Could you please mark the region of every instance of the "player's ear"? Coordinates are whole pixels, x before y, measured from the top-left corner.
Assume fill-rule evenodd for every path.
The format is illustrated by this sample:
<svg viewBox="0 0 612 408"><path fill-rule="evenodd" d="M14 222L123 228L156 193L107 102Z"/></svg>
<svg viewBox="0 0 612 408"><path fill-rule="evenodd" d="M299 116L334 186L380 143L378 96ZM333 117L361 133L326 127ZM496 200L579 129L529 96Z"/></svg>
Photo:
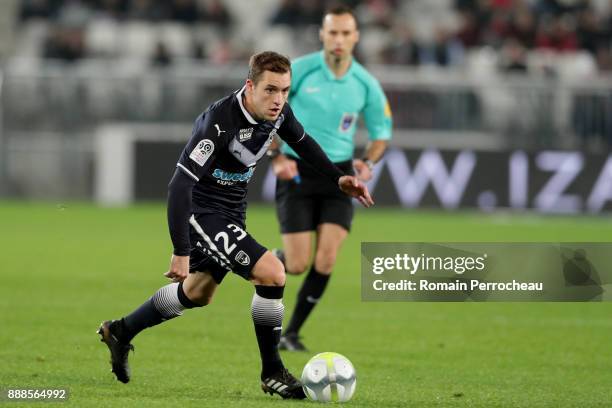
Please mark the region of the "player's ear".
<svg viewBox="0 0 612 408"><path fill-rule="evenodd" d="M250 79L246 79L246 84L245 82L246 87L246 91L247 89L250 93L251 92L253 91L255 86L253 81Z"/></svg>
<svg viewBox="0 0 612 408"><path fill-rule="evenodd" d="M321 42L323 42L324 34L323 28L322 26L319 30L319 38Z"/></svg>
<svg viewBox="0 0 612 408"><path fill-rule="evenodd" d="M355 35L355 42L357 43L359 41L360 37L360 31L358 30L356 30Z"/></svg>

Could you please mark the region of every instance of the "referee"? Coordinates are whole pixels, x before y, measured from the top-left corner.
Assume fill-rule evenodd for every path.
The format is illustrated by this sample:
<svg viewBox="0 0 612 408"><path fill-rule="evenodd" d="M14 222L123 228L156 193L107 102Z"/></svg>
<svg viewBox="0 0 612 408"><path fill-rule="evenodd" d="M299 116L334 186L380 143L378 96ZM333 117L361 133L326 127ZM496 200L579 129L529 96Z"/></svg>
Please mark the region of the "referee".
<svg viewBox="0 0 612 408"><path fill-rule="evenodd" d="M317 141L331 161L346 174L355 174L362 182L370 179L373 165L381 158L391 137L392 120L390 108L379 82L353 58L353 50L359 39L356 17L348 7L338 6L325 13L319 33L324 50L303 56L292 62L293 80L289 97L295 114L309 134ZM312 165L304 162L289 145L285 144L269 151L275 175L277 176L276 207L282 235L283 250L276 250L276 255L284 262L287 274L302 274L308 269L313 250L312 235L315 234L314 260L299 292L294 311L281 339L280 348L292 351L307 350L299 338L300 329L325 290L336 261L337 254L350 229L353 215L351 198L341 193L334 184L322 178ZM354 136L359 115L363 115L370 141L362 157L354 159Z"/></svg>

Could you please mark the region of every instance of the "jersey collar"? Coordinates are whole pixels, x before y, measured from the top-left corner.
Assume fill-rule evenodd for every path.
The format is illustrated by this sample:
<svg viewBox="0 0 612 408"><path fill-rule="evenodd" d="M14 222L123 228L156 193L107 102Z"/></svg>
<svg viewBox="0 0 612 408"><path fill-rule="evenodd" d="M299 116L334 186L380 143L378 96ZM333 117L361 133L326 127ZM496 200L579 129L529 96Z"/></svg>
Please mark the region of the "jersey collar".
<svg viewBox="0 0 612 408"><path fill-rule="evenodd" d="M355 66L354 57L348 70L342 77L336 78L335 74L330 69L325 60L324 50L319 52L320 63L324 74L328 80L341 82L345 82L353 72Z"/></svg>
<svg viewBox="0 0 612 408"><path fill-rule="evenodd" d="M246 119L252 124L258 124L258 123L250 114L246 109L243 104L242 97L244 91L246 87L247 86L243 86L236 94L236 98L238 101L240 107Z"/></svg>

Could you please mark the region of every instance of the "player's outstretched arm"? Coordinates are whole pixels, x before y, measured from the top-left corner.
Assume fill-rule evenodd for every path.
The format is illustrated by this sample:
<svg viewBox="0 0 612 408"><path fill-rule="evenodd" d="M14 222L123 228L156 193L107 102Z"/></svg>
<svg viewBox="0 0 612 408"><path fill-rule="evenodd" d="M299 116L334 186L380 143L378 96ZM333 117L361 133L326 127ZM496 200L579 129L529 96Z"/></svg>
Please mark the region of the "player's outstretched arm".
<svg viewBox="0 0 612 408"><path fill-rule="evenodd" d="M357 178L358 177L346 175L341 177L338 182L339 188L345 193L350 196L355 198L366 208L375 204L372 198L366 185Z"/></svg>

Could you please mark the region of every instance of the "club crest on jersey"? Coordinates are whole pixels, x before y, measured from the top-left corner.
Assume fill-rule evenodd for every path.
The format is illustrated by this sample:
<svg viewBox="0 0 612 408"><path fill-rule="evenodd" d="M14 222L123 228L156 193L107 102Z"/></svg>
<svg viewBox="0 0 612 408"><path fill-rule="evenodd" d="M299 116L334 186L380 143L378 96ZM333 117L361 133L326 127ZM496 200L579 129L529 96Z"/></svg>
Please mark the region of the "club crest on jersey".
<svg viewBox="0 0 612 408"><path fill-rule="evenodd" d="M199 166L203 166L214 151L214 146L213 142L207 139L204 139L198 143L191 153L190 152L189 158L196 162Z"/></svg>
<svg viewBox="0 0 612 408"><path fill-rule="evenodd" d="M344 113L341 119L339 130L343 132L346 132L351 129L356 120L356 115L352 113Z"/></svg>
<svg viewBox="0 0 612 408"><path fill-rule="evenodd" d="M247 254L242 250L240 250L235 257L236 262L244 266L248 266L250 263L250 258L248 254Z"/></svg>
<svg viewBox="0 0 612 408"><path fill-rule="evenodd" d="M251 139L254 128L250 127L252 128L242 129L240 129L239 132L239 141L242 142L246 141L250 139Z"/></svg>

